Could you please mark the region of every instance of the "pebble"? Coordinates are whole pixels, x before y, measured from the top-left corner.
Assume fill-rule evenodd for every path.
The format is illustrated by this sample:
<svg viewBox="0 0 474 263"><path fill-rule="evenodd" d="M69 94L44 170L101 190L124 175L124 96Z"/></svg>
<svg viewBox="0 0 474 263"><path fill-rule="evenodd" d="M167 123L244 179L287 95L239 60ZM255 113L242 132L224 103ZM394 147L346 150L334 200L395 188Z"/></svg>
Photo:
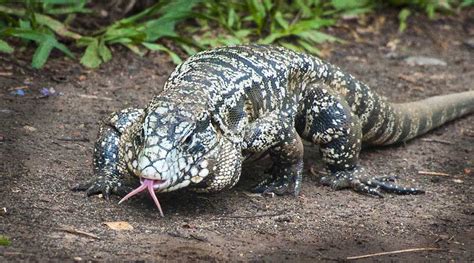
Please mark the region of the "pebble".
<svg viewBox="0 0 474 263"><path fill-rule="evenodd" d="M24 129L30 132L33 132L37 130L38 129L32 126L24 125L26 126L23 126Z"/></svg>
<svg viewBox="0 0 474 263"><path fill-rule="evenodd" d="M463 42L464 44L472 49L474 49L474 37L467 39Z"/></svg>

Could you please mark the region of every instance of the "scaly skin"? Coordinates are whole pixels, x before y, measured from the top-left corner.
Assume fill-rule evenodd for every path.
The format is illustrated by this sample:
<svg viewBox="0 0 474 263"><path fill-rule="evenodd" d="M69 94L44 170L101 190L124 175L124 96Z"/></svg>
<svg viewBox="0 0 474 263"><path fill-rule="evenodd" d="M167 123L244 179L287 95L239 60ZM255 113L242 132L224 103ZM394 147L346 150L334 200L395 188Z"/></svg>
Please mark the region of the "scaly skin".
<svg viewBox="0 0 474 263"><path fill-rule="evenodd" d="M357 163L362 144L371 145L386 145L406 141L456 118L474 112L474 91L430 98L422 101L402 104L390 104L362 83L338 68L315 57L272 46L247 45L220 48L196 54L177 67L165 84L163 92L156 96L145 109L128 109L112 114L101 127L95 149L94 160L96 177L74 189L85 190L88 195L103 192L107 198L110 193L122 194L130 191L123 182L123 178L130 175L140 178L142 185L126 198L144 189L166 192L189 186L199 192L214 192L233 187L239 180L242 162L252 156L264 152L269 153L273 161L270 177L255 188L255 192L283 194L290 193L297 195L300 191L303 165L303 152L302 139L319 144L330 175L321 179L323 183L337 189L350 188L358 192L381 196L383 191L399 194L418 194L424 191L414 188L406 188L393 183L393 178L378 178L370 176Z"/></svg>

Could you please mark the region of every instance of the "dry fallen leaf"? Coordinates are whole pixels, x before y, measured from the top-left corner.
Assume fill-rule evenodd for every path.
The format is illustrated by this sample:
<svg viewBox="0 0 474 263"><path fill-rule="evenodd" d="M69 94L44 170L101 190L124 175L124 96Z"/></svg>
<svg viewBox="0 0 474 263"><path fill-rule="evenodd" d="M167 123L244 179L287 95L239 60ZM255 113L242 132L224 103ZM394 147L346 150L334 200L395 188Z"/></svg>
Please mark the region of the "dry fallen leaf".
<svg viewBox="0 0 474 263"><path fill-rule="evenodd" d="M104 224L108 226L110 228L114 230L120 231L125 230L132 230L133 228L134 227L127 222L123 221L117 221L115 222L104 222Z"/></svg>

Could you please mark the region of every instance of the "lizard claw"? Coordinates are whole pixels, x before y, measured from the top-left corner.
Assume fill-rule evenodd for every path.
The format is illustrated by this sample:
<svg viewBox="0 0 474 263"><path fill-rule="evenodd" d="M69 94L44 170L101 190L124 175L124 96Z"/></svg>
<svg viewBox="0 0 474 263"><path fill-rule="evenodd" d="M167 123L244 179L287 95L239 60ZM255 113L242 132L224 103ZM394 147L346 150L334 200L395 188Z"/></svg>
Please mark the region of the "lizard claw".
<svg viewBox="0 0 474 263"><path fill-rule="evenodd" d="M294 196L298 196L300 192L301 188L302 174L302 161L294 165L285 167L281 167L277 165L272 166L268 171L271 172L272 176L266 179L253 188L253 192L265 194L269 194L273 193L277 195L293 194Z"/></svg>
<svg viewBox="0 0 474 263"><path fill-rule="evenodd" d="M329 186L336 190L350 188L357 192L367 194L375 197L384 198L382 192L393 193L401 195L414 194L412 195L422 194L426 191L417 188L407 187L402 187L395 183L396 176L372 177L367 177L363 168L357 167L351 170L338 171L329 176L322 177L320 182L324 185Z"/></svg>
<svg viewBox="0 0 474 263"><path fill-rule="evenodd" d="M88 181L84 183L81 183L71 188L72 191L85 191L86 196L90 196L98 194L102 194L105 199L109 200L111 195L113 194L117 195L122 196L129 192L131 188L124 186L119 182L106 175L102 175L104 176L99 176Z"/></svg>

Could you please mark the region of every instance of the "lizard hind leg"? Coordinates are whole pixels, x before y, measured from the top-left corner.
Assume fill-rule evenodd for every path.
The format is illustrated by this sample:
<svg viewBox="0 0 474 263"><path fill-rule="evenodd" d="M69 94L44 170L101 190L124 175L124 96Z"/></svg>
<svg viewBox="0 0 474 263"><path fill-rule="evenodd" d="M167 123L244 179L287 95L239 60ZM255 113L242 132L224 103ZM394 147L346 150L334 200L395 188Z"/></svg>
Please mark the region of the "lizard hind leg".
<svg viewBox="0 0 474 263"><path fill-rule="evenodd" d="M359 155L361 149L362 137L362 133L361 122L355 113L353 113L347 102L340 96L324 86L315 86L314 89L308 90L299 115L296 120L296 126L300 134L306 139L320 145L323 160L330 172L329 176L323 177L321 181L323 185L331 186L335 190L349 188L357 192L375 196L382 197L382 192L389 192L397 194L419 194L424 192L419 189L402 187L393 182L393 177L370 177L363 168L358 165Z"/></svg>

